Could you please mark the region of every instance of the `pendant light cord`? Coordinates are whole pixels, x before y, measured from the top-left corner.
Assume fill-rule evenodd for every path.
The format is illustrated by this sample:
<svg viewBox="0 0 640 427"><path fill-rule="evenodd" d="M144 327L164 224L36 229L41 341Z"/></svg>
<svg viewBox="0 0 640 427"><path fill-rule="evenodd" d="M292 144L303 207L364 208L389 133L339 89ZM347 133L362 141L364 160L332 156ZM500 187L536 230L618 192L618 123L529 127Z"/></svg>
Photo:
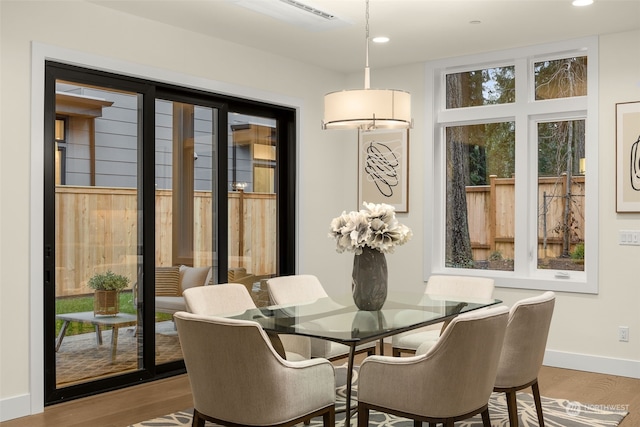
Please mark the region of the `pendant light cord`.
<svg viewBox="0 0 640 427"><path fill-rule="evenodd" d="M365 58L365 69L364 86L365 90L370 88L370 82L369 59L369 0L366 0L365 24L366 47Z"/></svg>

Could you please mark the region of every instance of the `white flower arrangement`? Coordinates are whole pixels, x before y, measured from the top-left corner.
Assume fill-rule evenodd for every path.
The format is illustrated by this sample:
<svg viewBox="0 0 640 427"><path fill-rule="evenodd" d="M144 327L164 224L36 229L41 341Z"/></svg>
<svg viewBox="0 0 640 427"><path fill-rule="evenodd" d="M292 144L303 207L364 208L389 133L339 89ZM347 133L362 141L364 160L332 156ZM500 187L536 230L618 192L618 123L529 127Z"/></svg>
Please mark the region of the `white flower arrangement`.
<svg viewBox="0 0 640 427"><path fill-rule="evenodd" d="M398 222L395 216L395 210L393 206L386 204L378 204L363 202L364 209L347 213L345 211L338 217L334 218L331 222L329 237L335 239L337 246L336 250L339 254L345 251L353 252L358 255L362 253L362 248L367 247L377 250L382 253L393 253L395 246L405 244L412 236L412 232L408 227Z"/></svg>

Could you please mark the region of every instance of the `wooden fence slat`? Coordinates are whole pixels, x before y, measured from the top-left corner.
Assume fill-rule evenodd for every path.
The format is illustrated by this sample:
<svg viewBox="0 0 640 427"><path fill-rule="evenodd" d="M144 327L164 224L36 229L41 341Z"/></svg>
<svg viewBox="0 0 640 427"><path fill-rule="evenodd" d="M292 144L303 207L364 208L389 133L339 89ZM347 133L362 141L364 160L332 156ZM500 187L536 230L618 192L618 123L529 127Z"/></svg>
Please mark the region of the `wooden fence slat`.
<svg viewBox="0 0 640 427"><path fill-rule="evenodd" d="M474 260L484 260L494 251L498 252L506 259L513 259L514 253L515 223L515 179L490 177L491 185L467 187L467 200L470 236ZM565 185L563 177L540 177L538 187L538 241L539 251L543 250L544 223L542 219L543 211L543 192L554 197L547 200L547 247L544 255L550 257L559 257L562 253L562 242L560 230L563 222ZM572 207L571 240L572 246L578 243L584 242L584 205L585 183L584 176L573 176L572 181Z"/></svg>
<svg viewBox="0 0 640 427"><path fill-rule="evenodd" d="M136 282L138 225L137 191L133 189L94 187L57 186L55 195L56 211L56 296L78 295L93 292L85 285L93 274L109 269L130 278L132 286ZM237 266L238 231L241 219L245 221L244 250L243 258L247 272L259 276L276 274L276 194L248 193L244 195L245 210L243 215L237 215L237 193L233 192L229 194L229 233L230 267ZM213 216L211 192L194 192L194 266L213 265ZM157 190L155 203L156 215L155 223L156 241L155 261L158 266L171 265L172 231L172 192L168 190Z"/></svg>

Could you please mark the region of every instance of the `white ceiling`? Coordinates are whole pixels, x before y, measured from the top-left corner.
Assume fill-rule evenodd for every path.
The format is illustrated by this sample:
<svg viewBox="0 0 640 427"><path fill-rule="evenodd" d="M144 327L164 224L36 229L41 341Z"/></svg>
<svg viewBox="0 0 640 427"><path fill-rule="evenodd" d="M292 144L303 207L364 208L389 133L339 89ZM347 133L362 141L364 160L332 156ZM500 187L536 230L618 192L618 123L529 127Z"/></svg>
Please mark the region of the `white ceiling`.
<svg viewBox="0 0 640 427"><path fill-rule="evenodd" d="M589 7L573 7L570 0L370 0L370 36L385 35L392 39L384 45L370 44L370 65L372 69L408 64L428 60L569 39L597 34L603 34L640 29L640 0L597 0ZM86 0L105 7L273 53L282 56L342 72L352 72L364 69L365 35L365 0L295 0L336 16L334 21L322 20L276 0ZM270 15L240 6L247 3L262 8Z"/></svg>

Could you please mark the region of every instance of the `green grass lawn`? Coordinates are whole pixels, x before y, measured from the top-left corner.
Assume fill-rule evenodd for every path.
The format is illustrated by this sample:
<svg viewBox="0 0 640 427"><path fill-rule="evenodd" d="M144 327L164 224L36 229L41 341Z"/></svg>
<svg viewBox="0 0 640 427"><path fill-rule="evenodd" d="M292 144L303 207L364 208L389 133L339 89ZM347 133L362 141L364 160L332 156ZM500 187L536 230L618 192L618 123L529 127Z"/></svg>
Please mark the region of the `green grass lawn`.
<svg viewBox="0 0 640 427"><path fill-rule="evenodd" d="M85 296L62 298L56 300L56 314L93 311L94 296ZM136 311L134 307L133 296L132 292L120 292L119 297L119 310L123 313L135 314ZM67 336L85 333L91 333L95 331L95 327L89 324L84 324L76 322L70 322L65 335ZM172 315L164 313L156 313L156 321L160 321L171 320ZM62 326L63 321L56 319L56 337Z"/></svg>

